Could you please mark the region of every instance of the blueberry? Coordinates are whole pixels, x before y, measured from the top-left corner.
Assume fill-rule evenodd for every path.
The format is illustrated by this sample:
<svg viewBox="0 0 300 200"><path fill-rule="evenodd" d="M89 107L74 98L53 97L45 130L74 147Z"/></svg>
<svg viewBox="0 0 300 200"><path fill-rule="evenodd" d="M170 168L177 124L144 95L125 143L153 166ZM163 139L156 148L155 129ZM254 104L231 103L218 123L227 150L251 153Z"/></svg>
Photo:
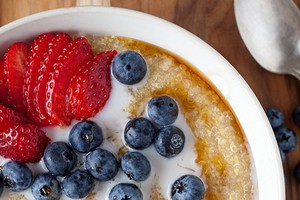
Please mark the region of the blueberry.
<svg viewBox="0 0 300 200"><path fill-rule="evenodd" d="M300 126L300 105L298 106L294 109L293 113L292 117L293 115L293 119L295 123L299 128Z"/></svg>
<svg viewBox="0 0 300 200"><path fill-rule="evenodd" d="M76 150L80 152L86 153L90 151L98 146L102 143L103 137L101 128L95 123L90 121L84 121L77 123L71 130L69 136L69 140L71 144L72 147Z"/></svg>
<svg viewBox="0 0 300 200"><path fill-rule="evenodd" d="M283 113L279 110L274 108L270 108L265 111L268 118L272 127L272 128L276 128L280 127L283 123L284 121L284 117Z"/></svg>
<svg viewBox="0 0 300 200"><path fill-rule="evenodd" d="M2 170L1 173L1 177L4 182L4 183L11 191L18 192L25 190L30 187L33 181L33 176L31 171L26 164L23 163L18 161L9 161L4 165Z"/></svg>
<svg viewBox="0 0 300 200"><path fill-rule="evenodd" d="M158 135L155 140L155 147L158 153L165 157L170 158L175 156L179 154L182 150L184 146L185 141L185 137L183 132L178 128L174 126L168 126L162 128L158 130Z"/></svg>
<svg viewBox="0 0 300 200"><path fill-rule="evenodd" d="M296 180L300 182L300 163L299 163L295 166L294 171L294 175L296 179Z"/></svg>
<svg viewBox="0 0 300 200"><path fill-rule="evenodd" d="M154 125L147 119L140 117L139 118L135 118L131 120L126 124L124 132L124 138L126 143L131 147L135 149L141 150L146 148L150 146L154 141L156 136L156 131Z"/></svg>
<svg viewBox="0 0 300 200"><path fill-rule="evenodd" d="M100 181L106 181L110 180L115 177L118 171L118 163L114 155L108 151L106 150L100 149L96 149L87 155L86 159L86 163L85 163L87 171L96 179Z"/></svg>
<svg viewBox="0 0 300 200"><path fill-rule="evenodd" d="M151 166L149 160L142 154L138 152L127 152L129 153L125 153L121 158L121 167L124 172L129 178L134 180L137 181L143 181L147 179L150 174L151 170Z"/></svg>
<svg viewBox="0 0 300 200"><path fill-rule="evenodd" d="M171 189L171 196L172 200L201 200L204 198L205 192L205 188L203 183L200 178L197 177L193 175L185 175L181 177L174 182Z"/></svg>
<svg viewBox="0 0 300 200"><path fill-rule="evenodd" d="M295 132L289 128L285 127L280 127L279 129L275 131L275 136L279 147L284 153L288 153L292 151L296 148L297 144L298 141L297 136Z"/></svg>
<svg viewBox="0 0 300 200"><path fill-rule="evenodd" d="M120 82L124 84L130 85L135 84L139 82L145 77L147 70L147 66L145 61L143 57L138 53L134 51L125 51L119 54L113 59L112 64L112 73L116 79Z"/></svg>
<svg viewBox="0 0 300 200"><path fill-rule="evenodd" d="M39 174L35 179L34 183L32 185L31 190L33 195L36 200L59 200L60 198L61 193L61 189L59 181L50 173L42 173L44 174Z"/></svg>
<svg viewBox="0 0 300 200"><path fill-rule="evenodd" d="M175 122L177 118L178 114L178 108L177 103L169 96L166 95L157 97L151 99L148 105L147 109L149 117L156 123L163 126L169 125Z"/></svg>
<svg viewBox="0 0 300 200"><path fill-rule="evenodd" d="M43 158L46 168L54 175L60 176L64 176L68 174L74 169L77 164L77 156L73 150L70 146L63 142L56 142L49 144L44 153L44 157Z"/></svg>
<svg viewBox="0 0 300 200"><path fill-rule="evenodd" d="M112 188L109 194L109 200L130 200L141 200L143 199L143 195L139 188L135 185L130 183L120 183L118 184Z"/></svg>
<svg viewBox="0 0 300 200"><path fill-rule="evenodd" d="M85 171L76 170L63 179L62 184L62 189L65 195L69 197L69 198L76 199L83 198L90 194L94 187L94 181L92 177Z"/></svg>

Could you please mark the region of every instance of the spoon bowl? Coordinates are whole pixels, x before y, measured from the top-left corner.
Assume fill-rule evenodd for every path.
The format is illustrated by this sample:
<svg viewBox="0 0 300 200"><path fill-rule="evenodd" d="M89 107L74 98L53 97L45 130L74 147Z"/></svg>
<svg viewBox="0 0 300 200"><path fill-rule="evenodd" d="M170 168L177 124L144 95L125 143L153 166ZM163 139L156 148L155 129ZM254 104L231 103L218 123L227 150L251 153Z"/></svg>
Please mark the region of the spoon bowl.
<svg viewBox="0 0 300 200"><path fill-rule="evenodd" d="M290 0L235 0L234 5L235 15L238 27L242 38L248 49L257 62L265 69L275 73L288 74L292 74L300 80L300 40L299 42L300 34L300 12L294 3Z"/></svg>

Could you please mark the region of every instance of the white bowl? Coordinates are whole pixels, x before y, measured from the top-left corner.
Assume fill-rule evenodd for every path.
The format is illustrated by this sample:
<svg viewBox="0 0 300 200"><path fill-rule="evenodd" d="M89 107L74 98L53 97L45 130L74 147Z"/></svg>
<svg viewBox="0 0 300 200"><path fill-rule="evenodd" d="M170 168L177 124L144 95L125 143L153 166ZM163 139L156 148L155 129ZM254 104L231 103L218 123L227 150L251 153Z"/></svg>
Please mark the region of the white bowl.
<svg viewBox="0 0 300 200"><path fill-rule="evenodd" d="M192 65L194 66L211 81L226 99L236 115L247 138L250 147L249 152L251 156L253 167L252 172L252 176L255 182L255 199L266 200L266 199L279 200L285 199L285 188L282 164L278 148L274 134L266 116L259 102L245 81L227 61L211 47L194 35L174 24L153 16L135 11L111 7L73 7L53 10L32 15L15 21L0 28L0 56L1 58L10 45L17 41L30 42L38 34L45 32L53 32L64 31L68 33L76 33L81 32L89 34L102 35L113 35L129 37L148 42L168 50L188 61Z"/></svg>

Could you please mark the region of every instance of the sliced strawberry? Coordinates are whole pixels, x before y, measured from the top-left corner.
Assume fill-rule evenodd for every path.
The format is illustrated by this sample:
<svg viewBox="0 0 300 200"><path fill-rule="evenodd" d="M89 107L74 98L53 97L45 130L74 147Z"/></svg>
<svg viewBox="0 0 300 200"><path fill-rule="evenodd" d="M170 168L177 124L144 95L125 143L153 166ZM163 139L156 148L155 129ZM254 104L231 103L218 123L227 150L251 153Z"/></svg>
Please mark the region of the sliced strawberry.
<svg viewBox="0 0 300 200"><path fill-rule="evenodd" d="M44 53L43 63L42 67L38 69L38 75L35 87L34 94L34 100L35 115L37 119L37 124L41 126L45 126L53 124L52 123L51 119L47 114L45 106L45 101L46 93L45 93L49 75L50 72L53 68L54 63L57 62L57 61L59 57L65 49L64 47L70 42L72 41L69 35L65 33L60 33L55 36L52 39L49 43L45 55Z"/></svg>
<svg viewBox="0 0 300 200"><path fill-rule="evenodd" d="M8 90L6 84L6 77L4 72L4 68L5 58L3 57L0 61L0 99L1 103L5 104L7 100L7 96Z"/></svg>
<svg viewBox="0 0 300 200"><path fill-rule="evenodd" d="M8 107L4 106L5 105L0 104L0 124L4 125L2 124L5 122L12 122L25 123L29 122L23 117L25 116L20 115L20 114L13 110Z"/></svg>
<svg viewBox="0 0 300 200"><path fill-rule="evenodd" d="M50 142L50 139L46 136L44 132L36 126L31 124L21 124L14 122L6 123L2 121L1 123L0 142L0 155L4 157L4 158L8 158L13 160L17 160L26 163L30 162L33 163L39 162L42 157L45 149ZM4 127L6 130L3 131Z"/></svg>
<svg viewBox="0 0 300 200"><path fill-rule="evenodd" d="M42 66L43 56L47 48L49 43L53 37L53 35L49 33L45 33L40 35L39 35L32 43L28 61L28 65L26 70L25 81L24 85L23 96L25 100L25 105L30 119L36 119L35 116L33 105L33 101L34 89L36 82L38 71L41 66Z"/></svg>
<svg viewBox="0 0 300 200"><path fill-rule="evenodd" d="M91 46L85 38L80 37L69 43L62 55L59 56L58 61L54 64L53 69L50 73L46 89L46 109L54 124L61 126L70 124L71 119L65 116L65 109L66 107L65 102L66 94L70 81L74 74L74 72L77 72L80 67L93 57L93 54Z"/></svg>
<svg viewBox="0 0 300 200"><path fill-rule="evenodd" d="M69 87L67 94L67 115L74 117L79 120L84 120L88 118L96 115L104 106L109 97L111 88L111 84L110 67L112 61L114 57L117 53L116 51L100 52L89 62L85 66L81 68L76 76L72 80Z"/></svg>
<svg viewBox="0 0 300 200"><path fill-rule="evenodd" d="M18 43L15 43L9 48L4 56L5 57L4 68L4 72L6 76L6 82L8 90L8 105L12 108L20 113L25 115L26 111L23 101L23 89L24 77L26 69L30 47L30 45L26 43L20 42L16 42Z"/></svg>

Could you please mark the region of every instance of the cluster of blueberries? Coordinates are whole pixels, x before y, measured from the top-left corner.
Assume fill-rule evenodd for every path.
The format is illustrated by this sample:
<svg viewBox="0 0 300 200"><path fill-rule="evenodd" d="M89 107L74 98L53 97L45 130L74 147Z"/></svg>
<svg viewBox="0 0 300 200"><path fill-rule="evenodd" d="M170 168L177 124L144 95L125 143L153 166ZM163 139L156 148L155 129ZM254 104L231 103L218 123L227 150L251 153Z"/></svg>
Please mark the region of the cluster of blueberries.
<svg viewBox="0 0 300 200"><path fill-rule="evenodd" d="M266 110L266 112L267 116L274 131L275 135L279 148L282 160L282 162L284 162L285 156L285 154L292 152L296 147L298 143L298 138L295 132L291 129L287 127L282 126L284 122L284 117L283 113L279 110L275 108L270 108ZM292 116L293 120L298 127L300 127L300 105L294 109ZM294 169L294 175L296 179L300 182L300 163L298 163Z"/></svg>
<svg viewBox="0 0 300 200"><path fill-rule="evenodd" d="M161 155L169 159L179 154L184 147L185 139L184 133L178 128L172 125L178 117L178 105L172 98L166 95L162 96L156 97L151 99L147 107L147 113L152 122L146 118L138 117L131 120L126 124L124 131L124 139L126 144L134 150L141 150L145 149L154 143L156 151ZM191 175L184 175L175 181L172 186L170 195L173 200L181 199L192 200L199 200L203 199L205 192L205 188L203 182L198 177ZM121 166L124 172L132 179L138 181L142 181L146 179L150 173L151 166L147 158L138 152L131 152L125 154L121 159ZM122 160L123 157L128 157L127 154L136 154L135 156L140 155L140 158L135 159L134 164L127 165L128 161ZM144 163L139 164L137 160L144 160ZM134 199L135 195L127 195Z"/></svg>
<svg viewBox="0 0 300 200"><path fill-rule="evenodd" d="M279 148L282 157L282 161L284 160L285 156L284 154L286 154L292 151L296 148L298 141L298 139L296 133L291 129L287 127L282 126L284 122L284 117L283 113L279 110L274 108L270 108L266 110L266 112L267 116L274 131L275 135Z"/></svg>
<svg viewBox="0 0 300 200"><path fill-rule="evenodd" d="M94 186L94 179L102 180L110 180L117 172L118 168L114 169L111 163L115 162L117 166L117 159L108 151L101 149L95 149L103 142L102 130L96 123L89 121L84 121L76 124L70 132L69 139L70 145L64 142L54 142L48 145L44 153L43 160L44 165L50 171L47 173L41 173L34 179L31 171L26 164L18 161L8 161L3 167L1 171L1 177L5 184L11 191L18 192L25 190L31 186L32 193L35 199L40 200L57 200L61 197L61 189L67 197L74 199L78 199L87 196L92 190ZM75 169L79 165L78 158L78 153L87 153L86 160L85 170ZM103 164L99 158L102 158L104 161L109 160Z"/></svg>

